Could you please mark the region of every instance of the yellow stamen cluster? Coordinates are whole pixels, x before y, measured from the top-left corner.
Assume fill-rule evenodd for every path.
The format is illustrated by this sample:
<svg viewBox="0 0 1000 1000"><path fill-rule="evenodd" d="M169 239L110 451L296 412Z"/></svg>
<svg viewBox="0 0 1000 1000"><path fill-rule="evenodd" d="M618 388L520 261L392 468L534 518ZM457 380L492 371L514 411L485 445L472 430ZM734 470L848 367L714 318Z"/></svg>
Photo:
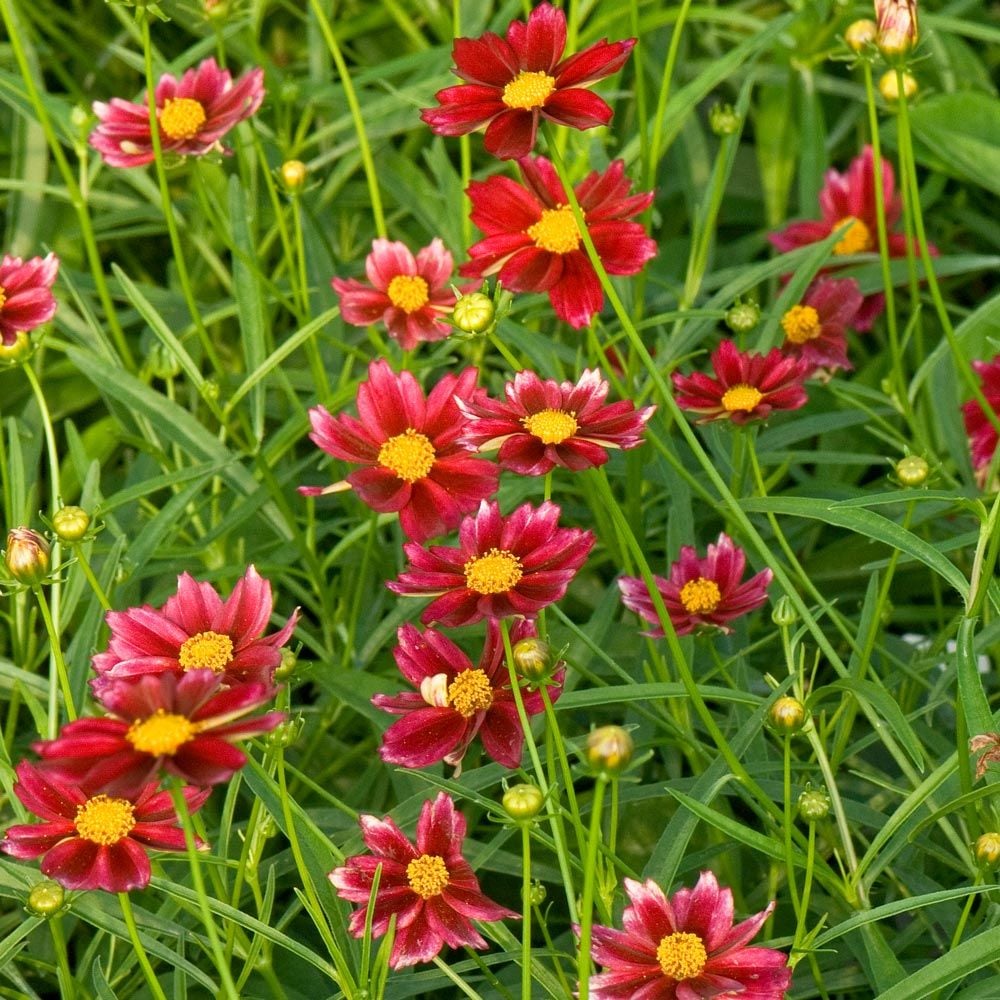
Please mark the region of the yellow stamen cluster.
<svg viewBox="0 0 1000 1000"><path fill-rule="evenodd" d="M191 98L166 99L163 107L158 114L159 127L165 135L172 140L186 140L194 138L206 121L206 114L201 102Z"/></svg>
<svg viewBox="0 0 1000 1000"><path fill-rule="evenodd" d="M434 464L436 453L431 441L424 435L409 427L404 433L388 438L379 449L378 463L406 482L413 483L427 476Z"/></svg>
<svg viewBox="0 0 1000 1000"><path fill-rule="evenodd" d="M556 81L552 76L540 71L522 71L503 88L502 101L508 108L526 110L541 107L556 88Z"/></svg>
<svg viewBox="0 0 1000 1000"><path fill-rule="evenodd" d="M520 560L509 551L492 548L482 555L474 557L463 566L467 587L480 594L487 595L503 593L512 589L521 580L523 572Z"/></svg>
<svg viewBox="0 0 1000 1000"><path fill-rule="evenodd" d="M721 592L715 581L700 576L684 584L680 591L680 600L687 613L696 614L710 613L717 608L721 600Z"/></svg>
<svg viewBox="0 0 1000 1000"><path fill-rule="evenodd" d="M412 314L425 306L429 300L429 287L427 281L419 275L409 275L401 274L392 278L388 285L386 293L393 305L408 314Z"/></svg>
<svg viewBox="0 0 1000 1000"><path fill-rule="evenodd" d="M782 316L781 325L789 341L796 344L802 344L819 336L822 330L817 310L813 307L808 305L795 305Z"/></svg>
<svg viewBox="0 0 1000 1000"><path fill-rule="evenodd" d="M528 432L537 438L544 444L560 444L574 435L578 429L578 423L575 417L575 413L560 410L546 409L522 418L522 423Z"/></svg>
<svg viewBox="0 0 1000 1000"><path fill-rule="evenodd" d="M4 287L0 284L0 308L2 308L6 301L6 291Z"/></svg>
<svg viewBox="0 0 1000 1000"><path fill-rule="evenodd" d="M708 956L702 940L698 935L687 932L675 932L662 938L657 948L657 958L664 975L678 982L695 978L701 974L707 963Z"/></svg>
<svg viewBox="0 0 1000 1000"><path fill-rule="evenodd" d="M563 205L556 208L544 210L539 220L527 229L526 233L535 243L538 248L556 254L566 254L578 249L581 239L578 227L570 206Z"/></svg>
<svg viewBox="0 0 1000 1000"><path fill-rule="evenodd" d="M440 856L424 854L408 863L406 871L407 877L412 890L424 899L428 899L440 894L449 883L449 873L444 861Z"/></svg>
<svg viewBox="0 0 1000 1000"><path fill-rule="evenodd" d="M143 720L135 720L126 733L126 738L138 751L157 756L164 755L172 755L195 735L199 727L185 716L168 713L159 708L153 715Z"/></svg>
<svg viewBox="0 0 1000 1000"><path fill-rule="evenodd" d="M851 255L871 250L873 246L872 234L865 223L853 216L848 216L838 221L833 228L839 230L850 222L850 226L833 248L833 254L838 255Z"/></svg>
<svg viewBox="0 0 1000 1000"><path fill-rule="evenodd" d="M448 688L447 696L449 705L465 718L470 718L478 712L488 710L493 705L493 689L485 672L479 669L466 669L457 675Z"/></svg>
<svg viewBox="0 0 1000 1000"><path fill-rule="evenodd" d="M193 636L183 642L178 654L179 665L186 671L196 669L209 669L220 674L233 659L233 644L230 636L206 630Z"/></svg>
<svg viewBox="0 0 1000 1000"><path fill-rule="evenodd" d="M763 395L757 388L745 384L741 384L730 388L722 396L721 402L725 410L729 412L741 411L750 412L762 401Z"/></svg>
<svg viewBox="0 0 1000 1000"><path fill-rule="evenodd" d="M127 837L135 825L134 810L132 803L122 798L113 798L100 793L77 807L74 825L80 837L102 846L112 846Z"/></svg>

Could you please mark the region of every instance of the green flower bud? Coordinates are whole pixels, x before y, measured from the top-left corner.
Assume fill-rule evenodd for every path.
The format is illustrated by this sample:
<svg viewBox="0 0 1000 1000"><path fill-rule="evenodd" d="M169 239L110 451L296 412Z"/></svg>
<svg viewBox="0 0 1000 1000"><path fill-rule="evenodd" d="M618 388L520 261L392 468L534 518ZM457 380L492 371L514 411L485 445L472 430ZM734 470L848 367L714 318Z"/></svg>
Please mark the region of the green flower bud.
<svg viewBox="0 0 1000 1000"><path fill-rule="evenodd" d="M91 523L90 515L82 507L69 505L63 507L53 515L52 524L53 528L60 541L71 544L78 542L86 535Z"/></svg>
<svg viewBox="0 0 1000 1000"><path fill-rule="evenodd" d="M895 475L901 485L909 488L922 486L928 478L930 467L926 460L920 456L910 455L899 460L895 467Z"/></svg>
<svg viewBox="0 0 1000 1000"><path fill-rule="evenodd" d="M992 870L1000 866L1000 832L986 832L977 839L974 848L974 852L977 863L984 869Z"/></svg>
<svg viewBox="0 0 1000 1000"><path fill-rule="evenodd" d="M50 546L43 536L29 528L19 527L10 530L7 539L7 546L4 556L6 567L13 578L20 583L32 586L41 583L49 571L50 563Z"/></svg>
<svg viewBox="0 0 1000 1000"><path fill-rule="evenodd" d="M594 770L608 776L613 776L622 772L631 760L634 749L634 742L628 731L621 726L609 725L592 730L588 736L586 746L586 759Z"/></svg>
<svg viewBox="0 0 1000 1000"><path fill-rule="evenodd" d="M47 879L35 884L30 891L27 902L27 908L29 912L38 917L48 918L59 912L64 906L65 894L62 886L57 882Z"/></svg>
<svg viewBox="0 0 1000 1000"><path fill-rule="evenodd" d="M20 364L28 358L31 352L32 346L27 333L23 331L16 331L14 344L6 345L0 342L0 365L13 366Z"/></svg>
<svg viewBox="0 0 1000 1000"><path fill-rule="evenodd" d="M771 616L774 624L780 627L785 628L791 627L797 622L799 617L797 612L788 595L782 595L776 604Z"/></svg>
<svg viewBox="0 0 1000 1000"><path fill-rule="evenodd" d="M761 317L761 311L759 305L752 301L738 301L726 312L725 321L728 328L734 333L741 334L751 332L758 324Z"/></svg>
<svg viewBox="0 0 1000 1000"><path fill-rule="evenodd" d="M801 819L809 823L814 823L826 818L831 808L831 799L825 790L808 788L800 794L798 801L798 813Z"/></svg>
<svg viewBox="0 0 1000 1000"><path fill-rule="evenodd" d="M493 302L488 296L481 292L476 292L460 296L454 305L453 316L455 324L463 331L469 333L481 333L487 330L493 321L495 313Z"/></svg>
<svg viewBox="0 0 1000 1000"><path fill-rule="evenodd" d="M283 648L281 651L281 660L273 675L275 681L280 683L285 681L293 675L297 665L297 656L290 648Z"/></svg>
<svg viewBox="0 0 1000 1000"><path fill-rule="evenodd" d="M535 785L521 783L512 786L505 791L502 800L503 807L510 817L516 821L523 822L534 818L541 810L544 804L544 796L540 789Z"/></svg>
<svg viewBox="0 0 1000 1000"><path fill-rule="evenodd" d="M268 736L267 741L274 748L288 748L296 742L301 734L304 724L304 720L300 715L280 723Z"/></svg>
<svg viewBox="0 0 1000 1000"><path fill-rule="evenodd" d="M539 881L532 881L529 892L529 901L532 906L540 906L545 902L547 895L547 891L543 883Z"/></svg>
<svg viewBox="0 0 1000 1000"><path fill-rule="evenodd" d="M803 727L807 718L806 709L803 703L794 697L785 696L776 700L771 706L768 713L768 718L771 725L778 732L789 735L799 732Z"/></svg>
<svg viewBox="0 0 1000 1000"><path fill-rule="evenodd" d="M709 110L709 124L713 133L718 136L724 136L734 134L740 127L742 118L729 103L717 103Z"/></svg>
<svg viewBox="0 0 1000 1000"><path fill-rule="evenodd" d="M528 637L515 643L512 650L514 663L519 675L530 681L537 682L546 680L550 676L554 665L549 644L535 637Z"/></svg>
<svg viewBox="0 0 1000 1000"><path fill-rule="evenodd" d="M158 341L150 346L145 363L145 369L154 377L165 381L177 377L181 371L181 366L174 353Z"/></svg>

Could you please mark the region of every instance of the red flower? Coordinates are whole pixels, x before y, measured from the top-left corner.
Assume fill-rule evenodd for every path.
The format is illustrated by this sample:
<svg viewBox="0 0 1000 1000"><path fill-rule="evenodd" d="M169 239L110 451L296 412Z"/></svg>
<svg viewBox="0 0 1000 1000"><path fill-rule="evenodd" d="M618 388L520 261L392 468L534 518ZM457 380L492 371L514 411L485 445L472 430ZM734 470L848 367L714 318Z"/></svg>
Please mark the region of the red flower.
<svg viewBox="0 0 1000 1000"><path fill-rule="evenodd" d="M467 192L473 206L472 220L487 236L468 250L473 259L459 269L461 274L478 279L497 273L505 288L519 292L534 291L547 292L556 314L575 328L584 327L603 306L603 293L596 273L581 245L581 237L564 188L550 162L543 157L519 159L518 164L527 186L496 175L483 182L471 182ZM632 183L625 177L623 161L615 160L603 174L593 171L574 188L588 231L606 271L613 275L635 275L656 252L656 243L646 235L640 223L626 221L649 206L653 193L628 195Z"/></svg>
<svg viewBox="0 0 1000 1000"><path fill-rule="evenodd" d="M437 135L462 136L488 124L483 142L488 151L503 160L524 157L533 149L540 116L561 125L583 130L609 123L613 111L602 99L583 88L621 70L637 40L633 39L612 43L603 40L563 60L566 39L566 18L563 11L546 2L533 9L526 22L515 20L507 27L506 40L489 31L478 39L458 38L453 48L454 72L466 83L441 90L435 96L441 108L422 110L421 117Z"/></svg>
<svg viewBox="0 0 1000 1000"><path fill-rule="evenodd" d="M236 125L256 112L264 98L263 69L253 68L234 83L229 72L209 57L196 68L188 69L179 82L171 74L164 74L156 85L155 98L160 141L163 151L183 156L200 156L212 151L227 152L219 140ZM95 102L92 108L101 122L90 135L89 142L109 165L117 167L136 167L152 162L154 158L148 109L145 95L139 104L113 97L109 103Z"/></svg>
<svg viewBox="0 0 1000 1000"><path fill-rule="evenodd" d="M721 533L716 544L709 544L706 558L699 559L693 546L681 547L679 560L671 565L668 580L655 575L656 585L677 635L685 635L698 628L709 627L728 633L732 631L726 623L761 606L767 599L766 589L773 576L771 569L765 569L741 584L746 562L745 554L725 533ZM618 580L624 605L655 626L650 635L662 638L664 634L650 594L641 578L625 577Z"/></svg>
<svg viewBox="0 0 1000 1000"><path fill-rule="evenodd" d="M113 678L168 672L176 673L205 668L219 674L224 682L270 681L275 668L280 664L281 648L288 642L298 619L297 609L279 632L264 636L273 606L270 584L251 566L224 602L210 584L197 582L186 572L179 577L177 591L160 610L147 605L107 614L106 619L112 631L107 652L93 656L93 666L97 674Z"/></svg>
<svg viewBox="0 0 1000 1000"><path fill-rule="evenodd" d="M147 886L152 874L146 848L184 850L184 833L179 827L169 792L157 792L155 782L147 785L133 795L114 797L102 792L94 794L51 774L45 774L24 760L15 768L19 779L13 790L25 807L43 819L43 823L18 825L8 828L0 849L16 858L31 859L44 855L40 871L70 889L102 889L109 892L124 892ZM182 790L189 809L194 812L202 805L211 790L187 787Z"/></svg>
<svg viewBox="0 0 1000 1000"><path fill-rule="evenodd" d="M802 302L788 310L782 318L781 324L786 336L782 349L786 354L800 358L809 363L811 372L819 369L852 369L846 351L846 328L853 323L863 304L863 297L857 282L853 279L840 280L821 278L808 287Z"/></svg>
<svg viewBox="0 0 1000 1000"><path fill-rule="evenodd" d="M609 448L629 449L641 445L644 426L656 409L650 406L637 411L629 400L608 405L604 403L609 387L598 371L587 369L575 385L571 382L542 381L534 372L521 371L504 388L506 401L495 401L480 389L467 401L458 400L458 404L468 421L461 440L468 446L484 452L499 448L498 460L501 466L524 475L544 475L558 465L576 471L605 464Z"/></svg>
<svg viewBox="0 0 1000 1000"><path fill-rule="evenodd" d="M389 333L404 350L411 350L420 342L438 341L447 337L453 328L441 318L452 311L457 299L450 286L454 260L438 237L427 247L421 249L415 257L403 243L376 238L366 261L366 272L370 285L351 279L332 278L331 284L340 297L341 315L345 322L358 326L367 326L383 320Z"/></svg>
<svg viewBox="0 0 1000 1000"><path fill-rule="evenodd" d="M56 310L56 302L51 293L51 288L56 278L60 261L54 253L49 253L44 259L36 257L24 262L21 258L5 255L0 263L0 342L5 348L15 345L18 332L29 332L52 318Z"/></svg>
<svg viewBox="0 0 1000 1000"><path fill-rule="evenodd" d="M701 414L698 424L720 419L730 419L733 423L742 424L755 419L766 419L773 410L790 410L800 408L808 400L802 382L812 369L807 360L785 355L780 349L773 349L766 355L740 352L733 341L724 339L710 356L716 379L700 373L685 376L675 372L672 377L679 408Z"/></svg>
<svg viewBox="0 0 1000 1000"><path fill-rule="evenodd" d="M414 769L442 761L458 768L473 738L478 735L488 756L511 770L520 766L524 739L505 661L505 652L499 626L492 619L488 624L485 645L476 668L462 650L435 629L428 629L422 634L412 623L401 626L397 632L399 644L393 654L400 672L419 692L404 692L394 696L376 694L371 700L377 707L403 718L391 725L383 737L380 755L384 761ZM521 690L527 715L539 714L544 708L540 692ZM512 641L535 634L533 626L522 622L514 631ZM560 670L548 690L552 701L559 697L562 674Z"/></svg>
<svg viewBox="0 0 1000 1000"><path fill-rule="evenodd" d="M425 801L418 821L415 847L388 815L382 821L371 815L359 816L364 842L372 853L347 858L344 865L328 874L340 897L361 905L351 914L350 929L355 938L364 936L366 913L376 869L381 866L380 882L373 910L372 937L384 936L392 916L396 915L396 931L389 965L395 969L433 960L445 945L454 948L468 946L482 949L488 946L472 925L471 920L494 921L518 916L483 895L476 877L461 853L467 823L448 795L441 791L433 802Z"/></svg>
<svg viewBox="0 0 1000 1000"><path fill-rule="evenodd" d="M244 683L223 689L221 678L210 670L193 670L178 677L170 672L117 680L105 678L95 681L95 694L112 717L79 719L62 727L58 738L34 743L33 748L43 759L43 770L64 780L96 787L109 794L135 794L162 771L178 776L193 785L208 786L226 781L246 763L246 755L232 743L271 730L284 719L284 713L272 712L250 719L241 718L272 698L275 690L266 683Z"/></svg>
<svg viewBox="0 0 1000 1000"><path fill-rule="evenodd" d="M997 431L986 415L978 401L972 400L962 405L965 427L968 434L974 467L977 472L986 468L992 460L998 441ZM989 362L973 361L972 366L981 378L981 386L985 397L994 413L1000 416L1000 353Z"/></svg>
<svg viewBox="0 0 1000 1000"><path fill-rule="evenodd" d="M465 422L456 403L472 395L478 371L468 367L460 375L445 374L426 398L413 375L405 370L397 376L383 359L370 364L368 381L360 384L357 395L359 420L345 414L334 417L321 406L310 409L311 439L329 455L365 466L327 489L300 486L300 493L312 495L352 488L365 503L377 512L398 512L404 533L419 542L455 529L464 515L498 490L499 469L491 462L475 457L458 441Z"/></svg>
<svg viewBox="0 0 1000 1000"><path fill-rule="evenodd" d="M720 888L712 872L703 871L694 890L679 889L669 901L653 880L642 883L626 878L624 883L630 902L622 915L623 931L594 925L591 957L607 969L590 981L592 1000L736 1000L782 1000L792 980L785 955L775 949L745 946L758 932L774 908L773 901L762 911L734 926L733 894L729 888Z"/></svg>
<svg viewBox="0 0 1000 1000"><path fill-rule="evenodd" d="M573 528L558 528L559 506L547 501L537 508L525 503L507 517L501 516L497 502L482 502L476 515L464 518L459 528L459 548L436 546L426 549L412 542L403 546L411 566L386 587L403 596L436 596L420 616L423 623L455 627L489 618L502 618L517 615L532 617L540 610L563 597L573 576L586 559L596 539L591 532Z"/></svg>

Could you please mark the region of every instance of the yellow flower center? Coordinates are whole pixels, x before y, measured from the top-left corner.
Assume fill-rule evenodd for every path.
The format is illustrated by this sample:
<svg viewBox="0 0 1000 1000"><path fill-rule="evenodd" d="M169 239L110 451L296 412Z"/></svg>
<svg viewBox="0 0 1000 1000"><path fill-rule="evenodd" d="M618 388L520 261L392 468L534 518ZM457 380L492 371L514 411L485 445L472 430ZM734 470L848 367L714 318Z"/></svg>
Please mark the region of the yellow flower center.
<svg viewBox="0 0 1000 1000"><path fill-rule="evenodd" d="M387 288L387 295L394 306L409 314L413 313L424 307L429 302L428 285L425 279L418 275L404 275L393 276Z"/></svg>
<svg viewBox="0 0 1000 1000"><path fill-rule="evenodd" d="M388 439L381 446L378 456L379 464L407 482L412 483L427 476L433 466L436 455L434 447L428 438L411 427L404 432Z"/></svg>
<svg viewBox="0 0 1000 1000"><path fill-rule="evenodd" d="M755 387L743 384L732 387L725 392L721 401L724 408L727 412L742 411L750 412L756 407L763 397L762 393Z"/></svg>
<svg viewBox="0 0 1000 1000"><path fill-rule="evenodd" d="M209 669L220 674L233 659L233 643L229 636L206 630L193 636L183 642L178 654L178 661L185 671L195 669Z"/></svg>
<svg viewBox="0 0 1000 1000"><path fill-rule="evenodd" d="M493 692L491 684L484 671L477 669L466 669L456 676L449 686L447 696L449 705L465 718L470 718L478 712L491 708L493 702Z"/></svg>
<svg viewBox="0 0 1000 1000"><path fill-rule="evenodd" d="M806 305L795 305L782 316L781 325L789 341L796 344L802 344L819 336L821 329L818 313L814 307Z"/></svg>
<svg viewBox="0 0 1000 1000"><path fill-rule="evenodd" d="M713 612L721 601L721 593L718 586L714 581L701 577L687 582L680 590L680 600L687 613L694 614Z"/></svg>
<svg viewBox="0 0 1000 1000"><path fill-rule="evenodd" d="M537 247L552 253L565 254L578 249L581 240L578 228L570 206L565 205L552 209L547 209L543 211L540 219L526 230L526 234L533 239Z"/></svg>
<svg viewBox="0 0 1000 1000"><path fill-rule="evenodd" d="M707 962L708 956L702 940L698 935L686 932L675 932L662 938L657 948L657 958L664 975L678 982L695 978L701 974Z"/></svg>
<svg viewBox="0 0 1000 1000"><path fill-rule="evenodd" d="M522 418L522 422L529 433L541 440L542 444L559 444L576 434L578 424L574 413L560 410L546 409Z"/></svg>
<svg viewBox="0 0 1000 1000"><path fill-rule="evenodd" d="M162 755L173 755L177 749L189 741L197 731L197 726L185 716L167 713L162 709L158 709L155 714L143 720L135 721L126 733L126 738L138 751L157 756Z"/></svg>
<svg viewBox="0 0 1000 1000"><path fill-rule="evenodd" d="M0 284L0 307L1 309L6 301L6 291L4 287Z"/></svg>
<svg viewBox="0 0 1000 1000"><path fill-rule="evenodd" d="M522 71L504 87L502 98L503 103L510 108L528 110L543 106L548 97L556 90L556 81L552 76L540 71Z"/></svg>
<svg viewBox="0 0 1000 1000"><path fill-rule="evenodd" d="M464 570L467 588L483 595L503 593L513 588L521 579L523 574L520 560L510 552L494 548L480 556L474 557L464 564Z"/></svg>
<svg viewBox="0 0 1000 1000"><path fill-rule="evenodd" d="M426 900L439 895L448 884L449 880L449 873L444 861L440 856L424 854L410 862L407 866L406 872L409 883L414 892Z"/></svg>
<svg viewBox="0 0 1000 1000"><path fill-rule="evenodd" d="M134 810L132 803L122 798L113 798L103 794L99 794L77 808L74 825L80 837L103 846L111 846L128 836L135 825Z"/></svg>
<svg viewBox="0 0 1000 1000"><path fill-rule="evenodd" d="M834 246L833 251L834 255L848 255L863 252L873 248L872 236L868 227L860 220L853 216L848 216L838 221L834 227L835 231L850 223L849 227L838 242Z"/></svg>
<svg viewBox="0 0 1000 1000"><path fill-rule="evenodd" d="M205 110L199 101L189 98L166 99L158 115L159 124L163 133L172 140L184 140L194 138L206 121Z"/></svg>

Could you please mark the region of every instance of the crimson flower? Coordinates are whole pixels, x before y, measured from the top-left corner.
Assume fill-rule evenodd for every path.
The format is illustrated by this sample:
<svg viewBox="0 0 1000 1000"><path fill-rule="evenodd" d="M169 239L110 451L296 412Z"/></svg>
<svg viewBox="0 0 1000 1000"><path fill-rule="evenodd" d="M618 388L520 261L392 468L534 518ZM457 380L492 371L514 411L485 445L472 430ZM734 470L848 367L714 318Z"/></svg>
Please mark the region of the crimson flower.
<svg viewBox="0 0 1000 1000"><path fill-rule="evenodd" d="M458 441L465 421L456 404L473 393L478 370L469 367L458 375L446 373L426 398L414 376L406 370L397 375L383 359L369 365L369 381L360 384L357 395L359 420L343 413L335 417L321 406L310 409L311 439L324 451L337 458L364 465L341 482L326 488L300 487L301 494L313 495L353 488L366 504L378 512L398 512L404 533L418 543L456 528L464 514L474 510L480 501L496 493L500 470L491 462L475 457Z"/></svg>
<svg viewBox="0 0 1000 1000"><path fill-rule="evenodd" d="M623 930L594 925L591 956L607 970L590 980L592 1000L736 1000L782 1000L792 980L785 954L775 949L746 946L759 931L774 908L773 902L760 912L734 926L733 896L730 888L720 888L712 871L703 871L694 889L679 889L669 900L652 879L643 883L627 878L623 881L630 901L622 916Z"/></svg>
<svg viewBox="0 0 1000 1000"><path fill-rule="evenodd" d="M168 672L179 674L190 670L210 669L230 684L252 681L269 682L281 658L280 649L288 642L298 619L297 609L278 632L263 636L273 608L271 586L251 565L225 602L209 583L198 583L186 572L179 577L177 591L160 610L147 605L107 614L106 620L111 630L108 651L93 656L93 666L98 675L113 678Z"/></svg>
<svg viewBox="0 0 1000 1000"><path fill-rule="evenodd" d="M727 633L732 631L726 623L761 606L767 599L766 589L773 576L771 569L764 569L745 582L741 582L746 566L745 552L722 532L715 544L709 544L706 557L699 560L694 546L681 547L679 560L671 565L668 580L654 575L656 585L677 635L685 635L699 628L708 627ZM650 594L641 578L623 577L618 580L624 605L655 626L650 635L661 638L664 634Z"/></svg>
<svg viewBox="0 0 1000 1000"><path fill-rule="evenodd" d="M468 946L482 949L488 947L470 920L494 921L518 916L483 895L469 863L462 857L462 845L466 832L466 822L449 795L441 791L434 801L425 801L417 825L415 846L388 815L382 820L363 813L359 819L365 844L372 853L349 857L328 876L342 898L360 905L350 917L350 932L356 937L364 936L367 910L376 870L381 867L380 881L373 909L372 934L376 939L386 933L391 917L396 916L395 937L389 963L394 969L431 961L446 945L453 948Z"/></svg>
<svg viewBox="0 0 1000 1000"><path fill-rule="evenodd" d="M764 355L740 352L732 340L723 340L712 354L710 359L716 378L700 373L685 376L676 372L672 375L678 407L701 415L697 424L725 418L741 425L751 420L766 419L773 410L792 410L802 407L808 399L802 383L811 370L811 363L803 359L787 355L777 348Z"/></svg>
<svg viewBox="0 0 1000 1000"><path fill-rule="evenodd" d="M398 645L393 654L400 672L419 692L404 692L394 696L376 694L371 701L378 707L401 718L384 733L380 756L386 762L416 769L441 761L458 768L473 738L478 735L488 756L511 770L520 766L524 739L505 661L505 652L499 625L491 619L479 664L475 667L463 651L441 633L431 628L422 633L413 624L405 624L398 629ZM528 716L543 712L544 704L540 692L521 690L524 706ZM534 635L534 627L524 621L514 628L511 641ZM552 702L559 697L562 673L558 671L548 691Z"/></svg>
<svg viewBox="0 0 1000 1000"><path fill-rule="evenodd" d="M988 418L979 402L974 399L962 405L962 409L965 426L969 439L974 469L978 472L987 468L993 458L998 442L997 430ZM973 361L972 366L980 376L982 390L986 400L995 414L1000 416L1000 353L989 362Z"/></svg>
<svg viewBox="0 0 1000 1000"><path fill-rule="evenodd" d="M404 243L375 238L365 264L369 285L353 279L333 278L331 282L340 299L341 316L346 323L364 327L383 320L389 333L404 350L411 350L420 342L440 341L451 333L452 327L441 318L452 311L457 298L450 285L454 259L438 237L430 245L420 250L415 258Z"/></svg>
<svg viewBox="0 0 1000 1000"><path fill-rule="evenodd" d="M146 848L184 850L185 842L169 792L157 790L156 783L149 783L132 795L118 796L87 790L22 760L16 769L18 780L13 790L24 806L44 822L8 827L0 850L22 860L42 856L41 872L69 889L100 889L110 892L125 892L146 886L152 874ZM211 791L185 786L182 791L190 812L198 810Z"/></svg>
<svg viewBox="0 0 1000 1000"><path fill-rule="evenodd" d="M254 68L234 82L229 72L209 56L196 68L187 69L179 81L171 74L163 74L155 88L155 103L162 151L184 156L200 156L213 151L227 152L219 140L236 125L256 113L264 97L263 68ZM139 104L113 97L109 103L94 102L93 110L101 121L88 140L111 167L138 167L154 161L148 106L145 95Z"/></svg>
<svg viewBox="0 0 1000 1000"><path fill-rule="evenodd" d="M475 516L466 517L459 527L459 548L436 546L426 549L412 542L403 545L411 567L386 584L391 591L404 596L435 596L420 617L423 623L456 627L488 618L502 618L518 615L533 617L538 611L563 597L571 580L586 559L596 539L591 532L575 528L558 528L560 507L548 501L536 508L526 502L507 517L501 516L498 503L482 501Z"/></svg>
<svg viewBox="0 0 1000 1000"><path fill-rule="evenodd" d="M840 280L821 278L809 286L801 303L794 306L783 315L781 325L786 337L782 350L788 355L801 358L810 364L810 373L820 368L829 370L838 369L849 370L853 367L847 358L846 328L852 325L863 304L863 297L857 282L853 279Z"/></svg>
<svg viewBox="0 0 1000 1000"><path fill-rule="evenodd" d="M453 48L454 71L465 83L443 89L435 95L441 107L421 111L421 117L437 135L462 136L487 125L483 143L488 151L502 160L525 157L534 146L540 117L581 131L610 122L613 110L600 98L584 88L618 71L626 63L636 39L610 43L605 39L563 60L567 31L565 12L546 2L532 10L526 22L512 20L504 39L489 31L479 39L457 38Z"/></svg>
<svg viewBox="0 0 1000 1000"><path fill-rule="evenodd" d="M576 471L607 463L609 448L631 449L641 444L644 426L656 409L652 406L637 411L630 400L605 405L609 385L596 370L584 370L578 382L542 380L533 372L522 371L504 386L505 401L492 400L483 390L477 390L469 401L458 400L458 404L468 421L461 439L468 446L484 452L499 448L498 459L501 466L523 475L544 475L558 465Z"/></svg>
<svg viewBox="0 0 1000 1000"><path fill-rule="evenodd" d="M56 310L56 302L50 290L56 278L60 262L55 253L49 253L44 259L36 257L26 261L6 254L0 262L0 343L5 347L14 346L19 332L29 332L52 318Z"/></svg>
<svg viewBox="0 0 1000 1000"><path fill-rule="evenodd" d="M523 158L517 161L525 182L524 186L507 177L492 176L484 182L472 182L466 191L473 205L472 220L487 237L470 247L471 261L459 267L462 275L479 279L496 273L505 287L514 292L546 291L557 315L575 328L586 326L603 305L602 285L581 244L581 236L564 188L551 163L543 157ZM639 223L626 221L650 206L654 193L628 195L631 185L621 160L614 161L603 174L593 170L574 189L590 236L606 271L613 275L635 275L656 252L656 245Z"/></svg>

